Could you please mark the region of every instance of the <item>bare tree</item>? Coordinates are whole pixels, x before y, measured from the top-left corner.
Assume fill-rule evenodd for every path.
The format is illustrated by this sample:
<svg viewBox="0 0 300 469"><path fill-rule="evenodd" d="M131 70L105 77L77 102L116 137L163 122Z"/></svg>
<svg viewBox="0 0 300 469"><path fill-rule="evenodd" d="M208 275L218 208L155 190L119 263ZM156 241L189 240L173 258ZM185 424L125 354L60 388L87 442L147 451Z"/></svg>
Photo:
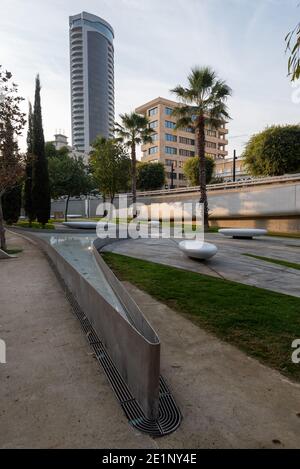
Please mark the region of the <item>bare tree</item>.
<svg viewBox="0 0 300 469"><path fill-rule="evenodd" d="M17 86L12 80L12 73L2 70L2 66L0 66L0 248L6 250L6 244L2 205L2 198L5 193L17 186L21 182L24 172L23 158L19 151L16 137L20 135L25 124L25 114L20 111L20 102L24 99L18 95L18 90Z"/></svg>

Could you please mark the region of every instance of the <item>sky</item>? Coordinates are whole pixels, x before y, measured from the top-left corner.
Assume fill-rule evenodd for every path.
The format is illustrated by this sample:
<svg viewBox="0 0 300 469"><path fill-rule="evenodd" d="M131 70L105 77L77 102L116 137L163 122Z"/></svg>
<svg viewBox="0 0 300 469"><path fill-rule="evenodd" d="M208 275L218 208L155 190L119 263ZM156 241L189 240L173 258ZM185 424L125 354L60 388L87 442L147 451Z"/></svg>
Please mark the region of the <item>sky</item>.
<svg viewBox="0 0 300 469"><path fill-rule="evenodd" d="M35 75L39 72L42 86L42 108L45 139L52 140L55 132L60 129L71 139L69 50L68 17L84 10L104 18L113 26L115 33L115 87L116 119L120 113L132 111L138 106L158 96L175 99L169 90L178 84L185 85L187 76L193 66L210 65L232 88L233 94L228 103L230 116L228 152L231 157L234 148L240 154L249 137L269 125L278 124L294 124L300 122L300 84L293 87L287 77L287 61L284 38L300 19L300 9L299 0L61 0L0 0L0 64L13 74L14 80L19 86L19 92L26 100L22 103L25 113L28 108L27 99L33 100ZM26 129L20 142L21 150L26 148Z"/></svg>

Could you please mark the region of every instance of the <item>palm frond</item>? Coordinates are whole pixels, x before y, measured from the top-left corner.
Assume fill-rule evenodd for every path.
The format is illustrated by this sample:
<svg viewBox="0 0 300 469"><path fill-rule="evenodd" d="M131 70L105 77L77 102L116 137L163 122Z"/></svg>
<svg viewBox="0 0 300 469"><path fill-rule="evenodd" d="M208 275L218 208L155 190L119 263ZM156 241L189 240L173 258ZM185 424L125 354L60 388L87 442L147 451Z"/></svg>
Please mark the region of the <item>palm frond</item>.
<svg viewBox="0 0 300 469"><path fill-rule="evenodd" d="M186 124L189 118L194 126L193 122L197 116L205 116L210 119L215 123L218 121L222 123L230 118L225 104L228 98L232 93L231 89L224 80L218 79L216 73L209 67L194 67L188 77L189 88L178 85L171 91L176 94L183 104L174 109L173 115Z"/></svg>
<svg viewBox="0 0 300 469"><path fill-rule="evenodd" d="M176 125L176 129L180 129L187 128L193 129L194 127L193 120L188 116L184 116L178 119L177 120Z"/></svg>

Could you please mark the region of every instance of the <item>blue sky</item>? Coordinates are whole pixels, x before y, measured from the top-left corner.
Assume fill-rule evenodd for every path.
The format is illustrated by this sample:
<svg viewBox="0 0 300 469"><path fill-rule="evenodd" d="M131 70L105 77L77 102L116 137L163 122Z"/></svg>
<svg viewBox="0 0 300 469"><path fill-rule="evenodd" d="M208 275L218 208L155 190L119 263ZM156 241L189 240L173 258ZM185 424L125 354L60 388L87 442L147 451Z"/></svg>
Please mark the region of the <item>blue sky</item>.
<svg viewBox="0 0 300 469"><path fill-rule="evenodd" d="M169 90L177 84L184 84L191 67L195 65L210 65L233 88L233 96L228 103L232 120L229 126L230 154L235 147L240 153L249 136L270 124L300 123L300 103L291 97L297 90L293 89L287 77L284 36L300 19L299 0L63 0L0 0L0 60L3 67L11 71L24 98L33 98L35 74L39 72L42 84L42 101L45 136L47 140L52 139L56 129L63 129L70 138L70 107L68 29L68 16L84 10L102 17L111 23L115 31L115 70L116 116L121 112L128 112L144 102L159 96L174 98ZM24 149L25 141L23 137L20 145Z"/></svg>

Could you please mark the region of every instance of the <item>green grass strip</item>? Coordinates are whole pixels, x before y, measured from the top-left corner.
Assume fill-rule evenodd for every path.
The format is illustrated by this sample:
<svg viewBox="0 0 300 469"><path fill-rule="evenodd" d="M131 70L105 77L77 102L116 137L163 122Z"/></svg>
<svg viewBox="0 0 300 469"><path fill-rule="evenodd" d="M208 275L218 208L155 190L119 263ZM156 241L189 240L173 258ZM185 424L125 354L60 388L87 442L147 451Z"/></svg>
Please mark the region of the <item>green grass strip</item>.
<svg viewBox="0 0 300 469"><path fill-rule="evenodd" d="M271 263L276 264L287 267L292 268L298 270L300 270L300 264L299 264L284 260L271 258L257 255L250 254L248 253L244 253L245 256L261 260Z"/></svg>
<svg viewBox="0 0 300 469"><path fill-rule="evenodd" d="M40 223L35 221L30 224L28 221L18 221L18 222L14 224L17 227L27 228L38 229L47 229L47 230L51 229L55 229L55 227L53 223L51 222L47 223L44 225L43 225Z"/></svg>
<svg viewBox="0 0 300 469"><path fill-rule="evenodd" d="M12 255L20 253L24 250L20 248L10 248L6 250L6 253Z"/></svg>
<svg viewBox="0 0 300 469"><path fill-rule="evenodd" d="M192 321L197 325L213 333L222 339L238 347L250 355L258 359L263 363L279 370L284 374L300 382L300 364L293 364L291 360L292 349L291 344L293 340L300 337L300 298L282 294L234 282L179 269L112 253L103 253L104 259L120 279L128 281L145 291L153 297L174 309ZM222 360L222 356L215 359Z"/></svg>
<svg viewBox="0 0 300 469"><path fill-rule="evenodd" d="M294 238L299 239L300 237L300 233L295 233L277 232L269 232L268 230L267 236L277 237Z"/></svg>

